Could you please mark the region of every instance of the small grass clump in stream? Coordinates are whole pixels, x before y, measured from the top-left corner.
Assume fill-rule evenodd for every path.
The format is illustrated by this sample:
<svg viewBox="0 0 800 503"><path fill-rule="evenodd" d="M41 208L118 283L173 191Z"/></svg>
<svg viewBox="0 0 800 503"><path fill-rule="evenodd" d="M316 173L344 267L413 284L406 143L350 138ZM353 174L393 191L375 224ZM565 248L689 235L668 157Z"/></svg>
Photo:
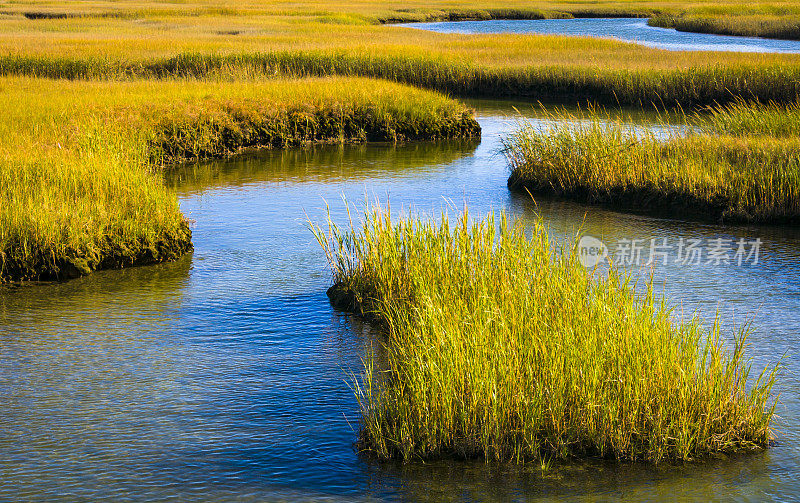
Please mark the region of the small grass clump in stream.
<svg viewBox="0 0 800 503"><path fill-rule="evenodd" d="M227 82L184 80L160 81L58 81L24 78L2 78L0 100L6 119L0 126L0 266L0 281L64 279L89 273L93 270L171 260L191 250L191 233L180 211L175 193L165 187L159 170L171 163L226 156L247 148L278 147L316 143L417 140L477 136L481 131L469 108L438 94L384 82L342 78Z"/></svg>
<svg viewBox="0 0 800 503"><path fill-rule="evenodd" d="M632 211L728 222L775 223L791 224L800 221L800 143L796 135L797 106L756 105L739 102L726 107L716 106L710 115L698 115L692 118L689 129L664 135L651 131L634 131L630 126L596 117L576 117L566 113L555 113L556 126L549 128L538 128L531 124L525 124L505 141L505 151L512 170L507 185L513 190L569 198L585 203L603 205Z"/></svg>
<svg viewBox="0 0 800 503"><path fill-rule="evenodd" d="M593 273L582 266L575 255L554 245L540 220L530 230L519 220L493 216L473 222L465 212L456 223L408 218L394 221L387 210L371 209L360 228L340 228L329 220L327 228L313 227L332 267L335 284L328 293L335 305L370 316L386 327L385 359L367 358L364 379L357 382L356 393L361 405L362 425L359 446L381 458L424 459L442 456L540 462L590 456L648 462L695 459L711 453L745 451L768 446L774 405L771 393L776 369L762 371L754 380L745 354L747 330L739 331L732 347L724 345L719 320L706 328L696 319L677 321L650 288L638 295L628 275L612 268L608 275Z"/></svg>

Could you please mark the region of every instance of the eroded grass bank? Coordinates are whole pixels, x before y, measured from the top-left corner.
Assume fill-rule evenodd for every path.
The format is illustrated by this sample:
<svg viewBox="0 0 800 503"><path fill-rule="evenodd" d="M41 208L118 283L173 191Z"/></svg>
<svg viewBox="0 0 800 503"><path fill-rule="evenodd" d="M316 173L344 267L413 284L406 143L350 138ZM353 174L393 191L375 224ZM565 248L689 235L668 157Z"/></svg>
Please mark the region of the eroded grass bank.
<svg viewBox="0 0 800 503"><path fill-rule="evenodd" d="M175 81L75 82L8 78L0 81L3 91L0 103L7 115L0 127L0 182L0 280L47 280L79 276L92 270L171 260L191 249L191 233L180 212L175 194L164 186L159 169L165 164L230 155L242 149L296 145L312 142L361 142L369 140L390 141L478 136L480 130L469 109L438 94L387 83L357 79L326 79L225 82Z"/></svg>
<svg viewBox="0 0 800 503"><path fill-rule="evenodd" d="M795 6L788 8L771 8L767 7L757 8L707 8L686 12L657 14L648 21L649 25L658 27L671 28L686 32L707 33L725 35L769 38L791 40L800 40L800 7Z"/></svg>
<svg viewBox="0 0 800 503"><path fill-rule="evenodd" d="M508 182L509 189L567 198L590 204L597 204L630 211L732 223L740 222L790 224L800 222L800 142L796 136L798 111L797 106L767 106L739 103L726 107L717 107L710 116L698 116L689 122L697 129L664 138L649 132L636 132L619 123L590 118L587 123L564 123L549 129L538 129L528 124L505 140L505 151L512 170ZM558 113L557 118L576 119Z"/></svg>
<svg viewBox="0 0 800 503"><path fill-rule="evenodd" d="M540 220L526 236L526 226L503 215L471 223L465 213L455 224L409 218L394 222L387 210L374 209L366 213L363 225L342 229L331 223L314 231L330 262L336 284L328 294L342 308L363 312L386 325L385 363L368 357L364 376L355 387L363 415L359 446L381 458L424 459L442 456L544 462L589 456L652 462L693 459L717 452L735 452L767 447L774 404L771 392L776 370L766 370L752 380L745 352L746 331L738 332L735 345L725 350L718 321L706 329L696 320L674 321L665 305L654 298L651 289L637 296L628 276L614 269L606 276L591 274L570 254L554 246Z"/></svg>

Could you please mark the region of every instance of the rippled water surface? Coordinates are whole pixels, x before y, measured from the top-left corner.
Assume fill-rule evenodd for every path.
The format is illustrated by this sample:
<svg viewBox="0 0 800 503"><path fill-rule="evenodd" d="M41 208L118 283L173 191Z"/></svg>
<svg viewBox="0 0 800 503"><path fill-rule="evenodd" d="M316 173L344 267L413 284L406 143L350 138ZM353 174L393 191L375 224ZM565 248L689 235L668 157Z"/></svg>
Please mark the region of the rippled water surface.
<svg viewBox="0 0 800 503"><path fill-rule="evenodd" d="M598 37L615 39L668 50L683 51L724 51L747 52L788 53L800 53L800 41L795 41L682 32L671 29L647 26L647 19L639 18L578 18L572 19L465 21L451 22L409 23L399 25L414 28L443 33L479 34L498 33L524 33Z"/></svg>
<svg viewBox="0 0 800 503"><path fill-rule="evenodd" d="M61 284L0 290L0 501L113 500L293 501L318 500L411 501L549 499L587 496L599 499L636 498L667 501L792 499L800 496L798 437L800 430L797 371L800 330L800 230L787 228L725 227L621 214L552 201L538 200L539 209L556 236L568 236L580 228L610 244L620 239L745 237L764 241L759 265L658 266L656 284L667 280L666 297L680 309L754 322L751 351L759 368L785 355L787 369L782 378L778 444L767 452L676 466L617 465L595 462L556 467L545 475L536 467L453 462L385 466L356 454L357 404L346 382L375 338L368 325L332 309L324 293L330 280L323 257L307 229L304 219L322 220L327 199L336 219L344 219L341 195L356 203L373 196L390 199L393 207L433 212L447 205L468 203L475 213L499 208L532 219L536 208L529 198L511 195L504 186L508 171L498 151L500 134L511 130L515 122L502 116L510 107L478 102L483 141L393 146L372 145L269 152L235 160L183 168L170 175L167 182L177 187L184 212L194 220L195 254L176 263L101 273Z"/></svg>

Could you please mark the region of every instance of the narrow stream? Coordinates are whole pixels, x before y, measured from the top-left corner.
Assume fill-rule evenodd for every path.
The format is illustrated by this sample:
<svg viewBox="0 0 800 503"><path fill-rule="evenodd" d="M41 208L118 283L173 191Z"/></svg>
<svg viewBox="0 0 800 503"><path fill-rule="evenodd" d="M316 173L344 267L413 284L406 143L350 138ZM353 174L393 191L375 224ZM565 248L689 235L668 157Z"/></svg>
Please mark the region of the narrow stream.
<svg viewBox="0 0 800 503"><path fill-rule="evenodd" d="M754 323L750 349L757 369L785 355L786 370L781 379L777 446L766 452L674 466L622 465L596 462L574 463L543 474L537 467L455 462L401 465L381 465L356 453L357 404L346 380L374 340L369 325L332 309L324 293L330 281L324 258L306 227L306 216L321 222L327 201L335 218L344 220L343 194L352 204L378 197L394 206L435 213L449 205L469 205L474 214L503 209L531 220L537 207L530 198L513 195L506 190L507 166L499 153L499 137L513 129L512 108L504 103L476 102L484 135L481 141L334 147L266 152L234 160L185 167L169 175L168 183L177 188L184 213L194 220L195 253L176 263L104 272L61 284L0 289L0 500L139 500L248 501L553 500L565 497L630 498L664 501L792 499L800 490L800 407L797 375L800 332L800 230L791 228L727 227L628 215L556 201L539 200L538 209L556 237L572 236L579 228L613 247L622 240L639 240L649 248L650 239L761 240L758 263L658 264L654 270L655 282L678 310Z"/></svg>
<svg viewBox="0 0 800 503"><path fill-rule="evenodd" d="M675 51L719 51L781 53L800 53L800 41L784 40L683 32L672 29L647 26L647 18L578 18L574 19L516 20L461 21L451 22L408 23L397 25L442 33L481 34L503 33L559 35L610 38L656 48Z"/></svg>

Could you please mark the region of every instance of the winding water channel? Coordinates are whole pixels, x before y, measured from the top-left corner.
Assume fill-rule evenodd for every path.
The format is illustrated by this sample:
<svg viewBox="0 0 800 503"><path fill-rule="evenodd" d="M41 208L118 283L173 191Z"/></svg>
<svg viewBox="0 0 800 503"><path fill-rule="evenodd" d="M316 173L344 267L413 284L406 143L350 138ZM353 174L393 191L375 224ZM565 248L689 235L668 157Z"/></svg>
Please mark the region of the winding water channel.
<svg viewBox="0 0 800 503"><path fill-rule="evenodd" d="M611 38L657 48L675 51L723 51L746 52L787 53L800 53L800 41L783 40L682 32L671 29L647 26L647 18L577 18L571 19L518 20L459 21L453 22L407 23L402 26L443 33L480 34L500 33L561 35L590 37Z"/></svg>
<svg viewBox="0 0 800 503"><path fill-rule="evenodd" d="M798 382L800 325L800 230L791 228L727 227L621 214L563 202L539 200L538 207L555 236L567 237L580 228L611 246L623 239L668 239L761 239L758 264L658 264L654 280L677 310L753 322L752 351L757 369L785 355L786 370L781 377L777 444L767 452L675 466L620 465L596 462L576 463L542 474L537 467L455 462L383 466L355 453L358 407L346 381L374 339L369 325L332 309L324 293L330 281L324 258L305 225L305 215L320 222L327 199L335 218L344 219L342 195L357 203L368 197L389 198L393 206L437 213L443 206L468 204L475 214L501 208L531 220L537 207L528 197L512 195L506 188L507 170L498 139L516 125L509 103L477 102L482 141L333 147L267 152L233 160L186 167L169 174L167 182L176 187L185 214L194 220L195 253L176 263L99 273L62 284L8 288L0 291L0 500L136 500L255 501L554 500L561 497L630 498L664 501L792 499L800 492L800 407Z"/></svg>

